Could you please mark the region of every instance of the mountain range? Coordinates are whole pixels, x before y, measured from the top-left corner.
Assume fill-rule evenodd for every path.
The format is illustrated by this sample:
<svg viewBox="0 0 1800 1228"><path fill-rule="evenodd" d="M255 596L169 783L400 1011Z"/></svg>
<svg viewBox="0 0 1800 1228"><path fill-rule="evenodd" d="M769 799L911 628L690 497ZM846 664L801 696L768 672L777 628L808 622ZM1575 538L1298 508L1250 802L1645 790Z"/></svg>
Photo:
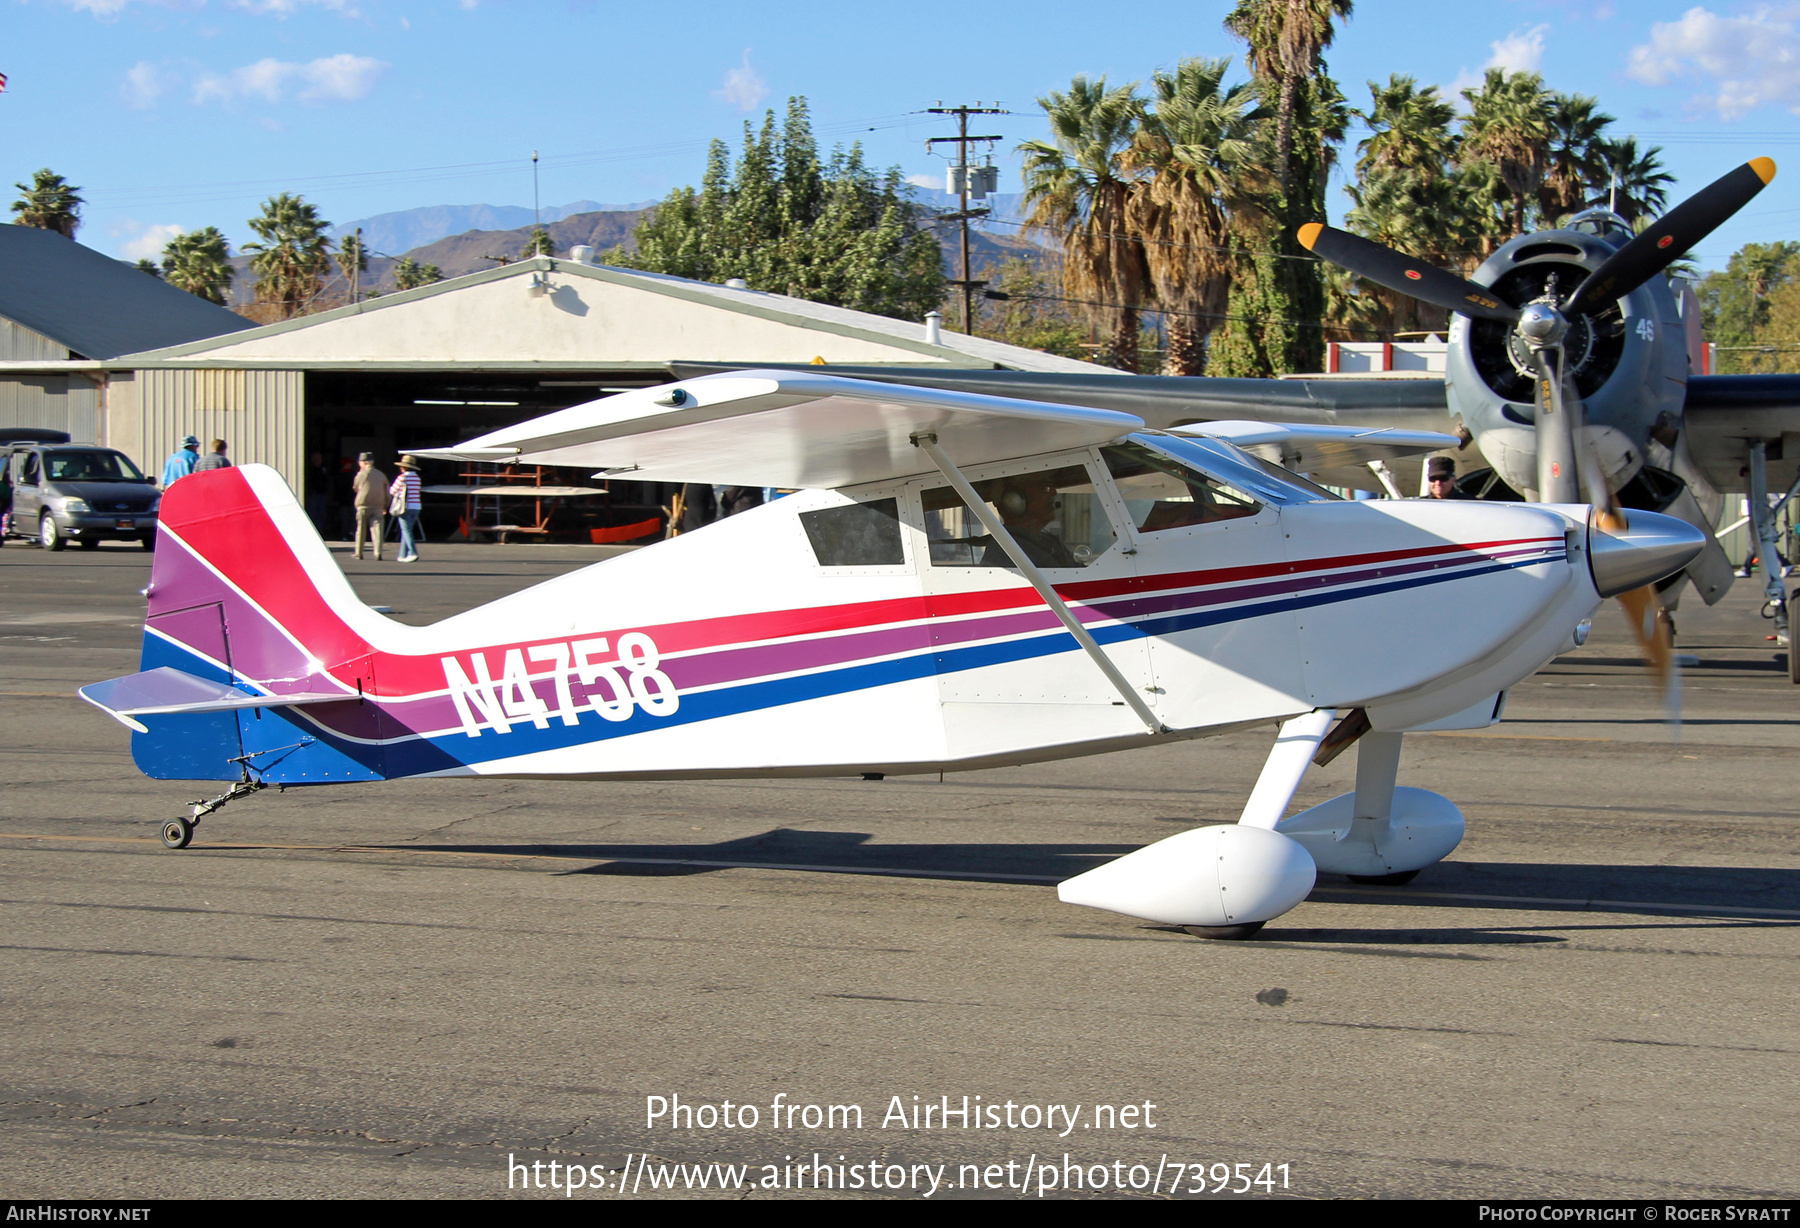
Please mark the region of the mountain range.
<svg viewBox="0 0 1800 1228"><path fill-rule="evenodd" d="M514 206L437 206L380 215L332 228L334 238L361 228L370 253L367 270L360 276L360 292L393 292L392 270L399 258L409 258L421 265L435 265L447 279L490 268L519 259L532 234L531 211ZM633 207L600 207L568 214L563 211L594 203L585 201L540 212L558 257L567 258L574 245L591 246L600 262L610 248L635 249L634 230L651 202ZM1011 226L998 231L971 229L971 265L976 272L1015 257L1041 264L1049 252ZM255 277L249 267L249 256L232 257L236 276L226 305L241 312L253 302ZM957 228L946 224L938 230L945 271L951 277L959 276L960 244ZM323 291L326 300L346 301L349 287L335 275ZM991 197L997 219L1015 211L1018 198ZM450 229L474 218L503 223L524 216L514 225L468 226L460 230ZM400 240L407 235L434 236L423 242L404 247Z"/></svg>

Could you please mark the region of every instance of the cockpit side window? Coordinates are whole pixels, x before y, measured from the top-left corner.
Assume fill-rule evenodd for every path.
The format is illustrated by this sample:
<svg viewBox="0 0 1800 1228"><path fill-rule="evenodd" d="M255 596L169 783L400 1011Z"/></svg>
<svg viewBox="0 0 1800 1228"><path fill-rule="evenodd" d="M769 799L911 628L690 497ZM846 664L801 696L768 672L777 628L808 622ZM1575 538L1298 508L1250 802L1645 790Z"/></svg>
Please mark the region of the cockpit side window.
<svg viewBox="0 0 1800 1228"><path fill-rule="evenodd" d="M973 482L976 489L1033 565L1043 568L1082 568L1090 566L1118 540L1091 475L1083 464L1069 466ZM1011 567L1010 559L952 487L925 488L922 501L931 562L935 566Z"/></svg>
<svg viewBox="0 0 1800 1228"><path fill-rule="evenodd" d="M1261 511L1262 504L1241 490L1181 464L1173 458L1137 444L1128 442L1102 449L1102 454L1137 530L1146 533L1250 517Z"/></svg>
<svg viewBox="0 0 1800 1228"><path fill-rule="evenodd" d="M897 499L888 498L799 513L799 519L819 564L825 567L873 566L897 566L905 563Z"/></svg>

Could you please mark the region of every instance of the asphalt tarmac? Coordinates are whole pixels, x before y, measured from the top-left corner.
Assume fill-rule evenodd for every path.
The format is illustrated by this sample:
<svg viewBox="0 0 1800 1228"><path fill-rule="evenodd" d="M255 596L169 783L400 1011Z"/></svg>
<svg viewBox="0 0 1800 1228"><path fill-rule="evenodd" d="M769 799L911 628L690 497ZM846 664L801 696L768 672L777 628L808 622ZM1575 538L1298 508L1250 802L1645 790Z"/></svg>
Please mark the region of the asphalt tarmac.
<svg viewBox="0 0 1800 1228"><path fill-rule="evenodd" d="M204 822L190 850L165 851L155 830L202 789L138 776L125 730L73 696L76 685L135 671L148 553L120 546L53 555L12 542L0 551L0 1038L1 1198L567 1196L568 1165L580 1165L579 1199L651 1194L667 1180L685 1197L982 1196L1077 1194L1236 1190L1258 1197L1797 1197L1795 1068L1800 1054L1800 698L1745 581L1717 609L1683 608L1685 725L1673 743L1614 608L1601 612L1592 641L1517 689L1493 731L1409 738L1400 780L1447 793L1469 817L1465 844L1408 888L1375 890L1332 879L1250 943L1219 943L1056 901L1053 881L1180 829L1235 817L1270 745L1270 730L1065 763L919 779L616 784L445 780L293 790L249 798ZM411 565L341 560L364 598L420 624L605 556L597 548L436 546ZM1309 778L1306 805L1352 787L1354 755ZM970 1123L912 1113L969 1098Z"/></svg>

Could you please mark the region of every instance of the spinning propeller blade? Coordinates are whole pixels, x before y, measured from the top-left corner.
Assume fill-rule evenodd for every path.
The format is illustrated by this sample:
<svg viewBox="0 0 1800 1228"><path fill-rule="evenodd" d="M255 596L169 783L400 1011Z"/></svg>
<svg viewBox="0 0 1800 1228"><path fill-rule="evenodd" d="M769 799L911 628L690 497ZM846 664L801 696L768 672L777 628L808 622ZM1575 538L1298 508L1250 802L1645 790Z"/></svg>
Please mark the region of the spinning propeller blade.
<svg viewBox="0 0 1800 1228"><path fill-rule="evenodd" d="M1298 236L1302 244L1319 256L1373 282L1453 312L1510 323L1518 318L1518 311L1478 285L1459 276L1350 233L1317 223L1309 223L1299 228Z"/></svg>
<svg viewBox="0 0 1800 1228"><path fill-rule="evenodd" d="M1756 196L1774 177L1777 169L1772 159L1761 157L1739 166L1675 208L1624 245L1583 281L1563 307L1565 315L1593 314L1608 304L1630 293L1698 243Z"/></svg>

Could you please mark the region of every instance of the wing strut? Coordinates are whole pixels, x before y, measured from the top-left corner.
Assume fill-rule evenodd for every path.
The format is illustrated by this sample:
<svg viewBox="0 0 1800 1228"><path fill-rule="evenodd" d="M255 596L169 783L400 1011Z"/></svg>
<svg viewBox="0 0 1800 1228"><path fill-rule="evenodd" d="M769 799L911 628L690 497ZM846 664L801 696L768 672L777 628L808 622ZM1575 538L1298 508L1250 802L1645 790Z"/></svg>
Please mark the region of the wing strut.
<svg viewBox="0 0 1800 1228"><path fill-rule="evenodd" d="M935 434L911 435L911 442L926 453L1014 564L1146 726L1154 735L1170 732L1078 621L1042 574L1026 556L1000 520L991 514L987 505L953 462L940 448Z"/></svg>

